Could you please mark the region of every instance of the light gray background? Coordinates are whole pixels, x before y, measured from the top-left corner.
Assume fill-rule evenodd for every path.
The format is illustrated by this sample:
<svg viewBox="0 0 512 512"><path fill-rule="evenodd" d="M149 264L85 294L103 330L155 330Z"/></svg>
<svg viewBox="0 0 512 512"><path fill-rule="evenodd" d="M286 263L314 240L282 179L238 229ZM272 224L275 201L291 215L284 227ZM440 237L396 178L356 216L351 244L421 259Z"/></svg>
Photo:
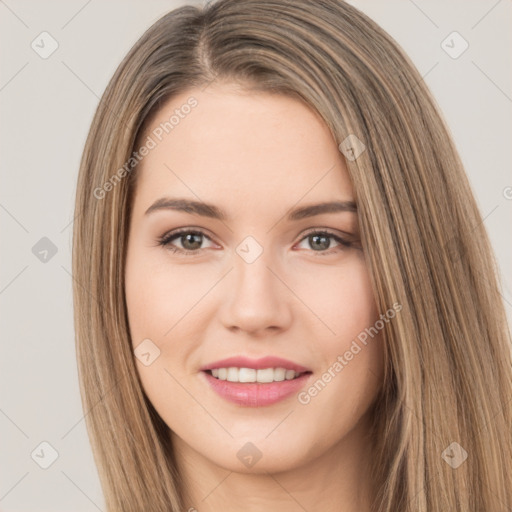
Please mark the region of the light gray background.
<svg viewBox="0 0 512 512"><path fill-rule="evenodd" d="M102 1L98 0L48 1L0 0L0 116L1 187L0 192L1 258L0 263L1 351L0 440L1 444L0 511L104 511L104 503L83 420L79 396L72 317L71 237L75 186L80 156L96 105L118 63L147 27L168 11L186 2L178 1ZM503 275L503 294L509 318L512 313L512 247L510 236L512 213L511 139L511 90L512 6L510 0L452 1L400 0L384 1L351 1L388 31L412 58L436 98L451 129L471 181ZM455 30L470 44L467 51L454 60L441 48L441 42ZM48 59L42 59L30 46L43 30L49 32L60 46ZM59 251L45 262L40 261L31 250L42 237L48 237ZM38 448L32 460L31 454L45 440L58 451L59 456L47 470L34 462L48 460L49 450Z"/></svg>

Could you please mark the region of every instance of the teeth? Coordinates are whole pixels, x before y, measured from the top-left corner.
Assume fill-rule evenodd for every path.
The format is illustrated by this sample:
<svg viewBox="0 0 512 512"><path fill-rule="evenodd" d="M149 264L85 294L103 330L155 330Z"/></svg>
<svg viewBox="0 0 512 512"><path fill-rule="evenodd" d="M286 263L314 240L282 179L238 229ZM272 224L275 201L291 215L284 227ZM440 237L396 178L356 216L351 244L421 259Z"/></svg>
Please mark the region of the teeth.
<svg viewBox="0 0 512 512"><path fill-rule="evenodd" d="M238 381L241 382L256 382L257 376L257 370L253 369L245 368L241 368L237 370L236 368L233 368L233 370L238 371Z"/></svg>
<svg viewBox="0 0 512 512"><path fill-rule="evenodd" d="M211 370L212 376L217 378L220 380L226 380L232 382L250 383L253 382L263 383L278 382L286 380L291 380L301 375L293 370L289 370L282 368L273 368L259 369L228 367L230 368L220 368Z"/></svg>
<svg viewBox="0 0 512 512"><path fill-rule="evenodd" d="M231 368L227 368L227 376L226 380L232 382L237 382L238 380L238 369L234 367L229 367Z"/></svg>
<svg viewBox="0 0 512 512"><path fill-rule="evenodd" d="M285 379L286 374L286 370L283 368L277 368L273 370L273 380L278 381L284 381ZM295 372L292 370L289 371L293 373L293 377L295 376Z"/></svg>
<svg viewBox="0 0 512 512"><path fill-rule="evenodd" d="M291 370L286 370L285 376L286 380L293 380L291 379L295 378L295 371Z"/></svg>

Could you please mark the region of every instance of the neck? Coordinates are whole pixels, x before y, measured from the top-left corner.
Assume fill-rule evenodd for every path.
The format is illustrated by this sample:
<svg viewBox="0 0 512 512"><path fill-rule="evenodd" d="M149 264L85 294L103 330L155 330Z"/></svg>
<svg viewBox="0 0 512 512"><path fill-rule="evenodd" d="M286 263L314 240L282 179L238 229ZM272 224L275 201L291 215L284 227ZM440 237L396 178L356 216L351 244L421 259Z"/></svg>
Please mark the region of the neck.
<svg viewBox="0 0 512 512"><path fill-rule="evenodd" d="M342 512L370 512L375 490L370 479L371 444L367 428L362 427L363 422L367 426L367 418L360 421L339 443L324 453L315 454L315 447L311 446L311 453L307 460L288 470L277 473L268 473L261 464L258 472L239 473L219 466L196 451L175 434L171 432L176 460L184 485L183 493L186 511L211 512L233 512L243 510L247 512L261 512L271 510L286 512L301 510L336 510Z"/></svg>

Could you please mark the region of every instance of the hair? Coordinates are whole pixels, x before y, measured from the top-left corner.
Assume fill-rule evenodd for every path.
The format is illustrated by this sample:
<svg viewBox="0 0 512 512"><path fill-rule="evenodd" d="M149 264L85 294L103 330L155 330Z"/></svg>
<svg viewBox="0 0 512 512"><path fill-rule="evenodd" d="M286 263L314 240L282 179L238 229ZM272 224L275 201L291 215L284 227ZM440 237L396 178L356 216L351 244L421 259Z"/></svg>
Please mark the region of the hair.
<svg viewBox="0 0 512 512"><path fill-rule="evenodd" d="M500 293L497 267L483 223L452 138L432 95L410 59L384 30L354 7L340 0L221 0L202 7L185 6L169 12L148 29L127 54L110 81L98 105L83 152L78 179L73 240L74 308L79 379L86 423L108 511L183 511L183 482L175 461L168 428L144 394L131 347L124 287L125 262L129 222L138 168L114 175L131 157L149 122L161 106L179 93L217 81L241 84L248 91L284 94L302 101L322 117L337 144L354 134L367 148L357 159L345 159L357 202L362 244L378 309L383 312L398 301L403 311L383 328L385 374L373 414L373 478L378 490L372 510L383 512L499 511L512 509L512 401L511 341ZM443 451L455 441L467 452L467 460L455 469L443 460ZM101 195L94 191L108 182Z"/></svg>

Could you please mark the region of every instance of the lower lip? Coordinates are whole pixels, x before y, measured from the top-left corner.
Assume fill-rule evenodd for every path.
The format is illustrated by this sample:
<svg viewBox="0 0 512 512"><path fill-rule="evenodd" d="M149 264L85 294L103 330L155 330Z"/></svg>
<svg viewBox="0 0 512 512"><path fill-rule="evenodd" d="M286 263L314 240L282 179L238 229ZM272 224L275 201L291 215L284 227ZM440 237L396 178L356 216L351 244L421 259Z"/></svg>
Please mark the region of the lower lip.
<svg viewBox="0 0 512 512"><path fill-rule="evenodd" d="M225 380L219 380L206 372L202 372L213 390L226 400L239 405L249 407L259 407L271 405L287 398L300 390L305 384L311 375L310 373L304 374L295 379L269 383L246 383L232 382Z"/></svg>

